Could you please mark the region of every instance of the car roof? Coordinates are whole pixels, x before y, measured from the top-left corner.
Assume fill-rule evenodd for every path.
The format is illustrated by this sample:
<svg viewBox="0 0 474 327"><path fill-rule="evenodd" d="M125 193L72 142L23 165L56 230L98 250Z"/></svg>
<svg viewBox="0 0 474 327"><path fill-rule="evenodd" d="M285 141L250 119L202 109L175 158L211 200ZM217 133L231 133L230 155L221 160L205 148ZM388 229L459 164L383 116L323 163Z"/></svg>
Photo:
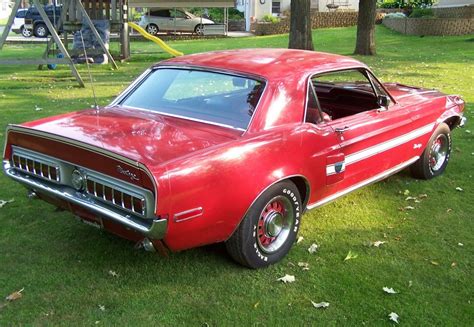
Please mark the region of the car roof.
<svg viewBox="0 0 474 327"><path fill-rule="evenodd" d="M265 49L245 49L218 51L195 54L177 57L158 63L157 66L167 65L188 66L200 67L244 73L245 74L262 76L267 79L287 79L293 77L301 77L330 71L353 68L367 68L366 65L350 57L328 53L300 50L267 48Z"/></svg>

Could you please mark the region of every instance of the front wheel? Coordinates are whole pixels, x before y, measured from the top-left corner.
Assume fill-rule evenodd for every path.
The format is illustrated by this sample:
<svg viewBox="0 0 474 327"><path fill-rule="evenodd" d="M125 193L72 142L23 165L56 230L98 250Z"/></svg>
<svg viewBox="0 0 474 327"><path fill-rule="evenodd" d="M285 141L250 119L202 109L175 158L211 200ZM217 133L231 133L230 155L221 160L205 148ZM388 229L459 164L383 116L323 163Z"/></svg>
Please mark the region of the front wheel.
<svg viewBox="0 0 474 327"><path fill-rule="evenodd" d="M291 181L283 181L272 186L261 195L251 207L237 229L231 237L226 243L227 251L234 260L243 265L252 268L260 268L268 266L279 261L286 256L295 241L299 229L301 216L301 199L297 188Z"/></svg>
<svg viewBox="0 0 474 327"><path fill-rule="evenodd" d="M425 179L427 180L442 174L447 166L450 156L452 145L450 130L449 126L445 123L441 123L431 137L427 145L420 158L410 167L412 175L416 178Z"/></svg>
<svg viewBox="0 0 474 327"><path fill-rule="evenodd" d="M194 30L195 33L200 36L204 35L204 28L202 24L200 24L196 26Z"/></svg>

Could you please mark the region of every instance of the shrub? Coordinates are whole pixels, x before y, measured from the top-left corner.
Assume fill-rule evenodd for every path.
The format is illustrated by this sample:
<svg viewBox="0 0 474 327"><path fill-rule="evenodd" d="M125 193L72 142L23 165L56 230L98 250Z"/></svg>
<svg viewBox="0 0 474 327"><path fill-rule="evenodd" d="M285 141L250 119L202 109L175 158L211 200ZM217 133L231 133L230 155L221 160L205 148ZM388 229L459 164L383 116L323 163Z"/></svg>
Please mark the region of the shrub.
<svg viewBox="0 0 474 327"><path fill-rule="evenodd" d="M417 9L413 9L413 10L409 17L412 18L429 17L433 17L434 15L434 13L432 9L428 8L415 8Z"/></svg>
<svg viewBox="0 0 474 327"><path fill-rule="evenodd" d="M280 21L280 18L274 16L270 14L267 14L263 16L261 20L262 22L275 23L273 24L281 22Z"/></svg>

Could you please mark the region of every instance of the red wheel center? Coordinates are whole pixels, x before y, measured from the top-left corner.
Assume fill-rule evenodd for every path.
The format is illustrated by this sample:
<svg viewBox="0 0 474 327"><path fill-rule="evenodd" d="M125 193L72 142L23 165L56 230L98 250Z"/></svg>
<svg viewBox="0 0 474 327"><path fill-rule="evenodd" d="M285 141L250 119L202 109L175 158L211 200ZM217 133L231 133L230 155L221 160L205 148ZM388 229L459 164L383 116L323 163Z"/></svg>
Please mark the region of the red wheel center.
<svg viewBox="0 0 474 327"><path fill-rule="evenodd" d="M284 211L283 206L279 201L275 201L267 205L259 219L258 224L258 236L260 243L264 246L270 245L274 241L275 241L283 228L283 223Z"/></svg>

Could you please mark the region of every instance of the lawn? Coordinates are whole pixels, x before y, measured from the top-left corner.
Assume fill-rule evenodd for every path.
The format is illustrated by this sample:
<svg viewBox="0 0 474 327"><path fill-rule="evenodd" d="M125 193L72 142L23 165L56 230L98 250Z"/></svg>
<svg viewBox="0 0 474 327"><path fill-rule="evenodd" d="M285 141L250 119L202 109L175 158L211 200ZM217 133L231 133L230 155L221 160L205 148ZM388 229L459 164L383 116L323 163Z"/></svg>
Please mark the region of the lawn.
<svg viewBox="0 0 474 327"><path fill-rule="evenodd" d="M474 314L473 264L474 190L473 178L474 136L468 132L474 118L474 44L471 37L421 37L402 36L379 26L376 31L378 56L357 58L368 64L382 80L436 88L444 92L464 95L467 104L468 127L453 132L453 154L445 175L430 181L416 181L405 171L304 215L300 236L305 237L280 264L256 271L240 267L229 259L222 243L172 254L167 258L133 249L133 244L79 223L69 213L57 211L50 205L27 199L25 190L0 174L0 200L15 200L0 209L0 326L17 325L212 325L389 325L388 314L396 311L402 325L472 326ZM67 67L63 66L54 71L39 71L33 66L1 66L0 71L0 140L3 145L6 124L21 122L88 107L93 103L90 83L84 88L78 88ZM120 64L120 70L112 71L109 66L93 66L92 71L100 104L106 104L150 64L165 58L152 43L134 42L132 61ZM252 38L178 42L169 43L186 54L218 49L261 47L286 47L288 35ZM318 50L350 55L354 47L355 28L314 30L315 45ZM40 55L43 47L6 45L0 53L0 58ZM23 288L23 297L7 304L2 301L5 296ZM284 284L276 280L286 274L296 275L295 283ZM310 301L331 303L327 309L315 309ZM420 202L405 201L406 196L428 195ZM318 253L309 254L307 250L313 242L319 245ZM297 262L308 262L310 269L303 272ZM387 294L381 289L386 286L394 288L397 294ZM359 255L355 259L343 261L349 251ZM79 67L83 78L88 81L86 67ZM369 246L374 241L386 242L379 247ZM414 210L400 211L409 204Z"/></svg>

